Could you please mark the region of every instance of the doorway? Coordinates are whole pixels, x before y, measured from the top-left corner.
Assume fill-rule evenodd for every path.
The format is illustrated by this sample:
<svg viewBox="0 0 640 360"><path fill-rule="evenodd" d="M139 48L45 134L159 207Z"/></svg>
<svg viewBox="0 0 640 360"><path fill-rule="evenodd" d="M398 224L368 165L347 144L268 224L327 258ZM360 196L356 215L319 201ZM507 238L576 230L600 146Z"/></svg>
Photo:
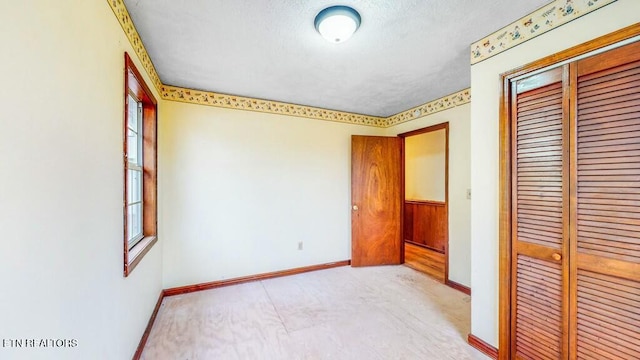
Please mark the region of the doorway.
<svg viewBox="0 0 640 360"><path fill-rule="evenodd" d="M398 135L403 141L403 156L402 160L403 176L403 236L405 265L427 274L445 284L448 278L448 261L449 257L448 230L448 196L449 124L446 122Z"/></svg>

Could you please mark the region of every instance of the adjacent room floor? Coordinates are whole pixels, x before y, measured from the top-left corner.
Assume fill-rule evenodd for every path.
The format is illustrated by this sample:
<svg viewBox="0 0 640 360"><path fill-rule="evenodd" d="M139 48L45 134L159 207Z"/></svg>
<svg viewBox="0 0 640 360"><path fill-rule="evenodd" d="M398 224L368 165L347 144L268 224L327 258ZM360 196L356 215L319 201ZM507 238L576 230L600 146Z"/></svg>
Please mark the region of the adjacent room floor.
<svg viewBox="0 0 640 360"><path fill-rule="evenodd" d="M156 319L142 357L147 360L244 359L448 359L454 360L475 359L490 359L465 343L469 331L470 297L435 281L427 276L405 266L384 266L361 268L343 267L225 287L165 298Z"/></svg>

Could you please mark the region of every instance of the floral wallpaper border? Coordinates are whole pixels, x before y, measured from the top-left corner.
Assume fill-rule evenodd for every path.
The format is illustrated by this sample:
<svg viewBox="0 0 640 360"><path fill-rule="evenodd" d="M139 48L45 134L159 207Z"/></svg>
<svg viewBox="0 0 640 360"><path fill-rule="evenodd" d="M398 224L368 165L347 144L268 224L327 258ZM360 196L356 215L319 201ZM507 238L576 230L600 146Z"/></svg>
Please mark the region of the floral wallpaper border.
<svg viewBox="0 0 640 360"><path fill-rule="evenodd" d="M470 58L472 65L489 58L531 39L580 17L614 2L618 0L555 0L530 14L511 24L472 44L470 50L471 51Z"/></svg>
<svg viewBox="0 0 640 360"><path fill-rule="evenodd" d="M385 127L389 127L425 116L452 108L461 105L469 103L471 100L471 93L470 89L466 89L418 106L386 118L386 122Z"/></svg>
<svg viewBox="0 0 640 360"><path fill-rule="evenodd" d="M356 124L373 126L384 127L386 123L386 118L331 110L287 103L230 95L217 93L163 85L162 90L162 98L169 100L181 102L227 108L296 116L314 119Z"/></svg>
<svg viewBox="0 0 640 360"><path fill-rule="evenodd" d="M274 101L237 96L163 85L127 10L123 0L107 0L108 3L126 35L143 66L162 98L166 100L226 108L294 116L320 120L378 127L388 127L470 102L470 89L466 89L388 117L380 117L325 109Z"/></svg>
<svg viewBox="0 0 640 360"><path fill-rule="evenodd" d="M147 52L124 3L123 0L107 0L107 1L119 22L123 30L147 73L150 77L157 91L160 92L162 87L162 83L158 75L150 57Z"/></svg>
<svg viewBox="0 0 640 360"><path fill-rule="evenodd" d="M157 90L161 93L163 99L203 105L287 115L330 121L380 127L388 127L471 102L470 89L463 90L418 106L386 118L338 111L293 104L175 87L162 84L158 74L130 17L123 0L107 0L108 3ZM472 65L495 55L577 18L618 0L554 0L554 1L504 28L471 45L471 61Z"/></svg>

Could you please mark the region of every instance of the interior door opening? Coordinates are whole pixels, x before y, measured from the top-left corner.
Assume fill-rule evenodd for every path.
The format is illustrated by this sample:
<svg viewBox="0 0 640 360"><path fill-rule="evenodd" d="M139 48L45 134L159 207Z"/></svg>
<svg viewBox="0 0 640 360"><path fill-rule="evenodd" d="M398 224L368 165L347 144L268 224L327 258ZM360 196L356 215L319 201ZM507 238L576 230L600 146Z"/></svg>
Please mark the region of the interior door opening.
<svg viewBox="0 0 640 360"><path fill-rule="evenodd" d="M398 135L403 139L403 234L405 265L427 274L445 284L448 279L448 158L448 145L449 129L448 122Z"/></svg>

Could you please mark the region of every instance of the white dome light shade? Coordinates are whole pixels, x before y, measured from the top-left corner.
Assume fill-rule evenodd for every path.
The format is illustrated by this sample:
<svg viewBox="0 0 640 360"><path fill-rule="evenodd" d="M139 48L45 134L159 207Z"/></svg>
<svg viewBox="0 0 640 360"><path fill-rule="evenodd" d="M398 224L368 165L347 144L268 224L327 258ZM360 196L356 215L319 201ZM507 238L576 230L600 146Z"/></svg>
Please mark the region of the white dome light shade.
<svg viewBox="0 0 640 360"><path fill-rule="evenodd" d="M316 30L327 40L333 43L338 43L346 41L353 35L360 25L361 18L358 12L352 8L345 6L332 6L321 11L316 17L314 22Z"/></svg>

